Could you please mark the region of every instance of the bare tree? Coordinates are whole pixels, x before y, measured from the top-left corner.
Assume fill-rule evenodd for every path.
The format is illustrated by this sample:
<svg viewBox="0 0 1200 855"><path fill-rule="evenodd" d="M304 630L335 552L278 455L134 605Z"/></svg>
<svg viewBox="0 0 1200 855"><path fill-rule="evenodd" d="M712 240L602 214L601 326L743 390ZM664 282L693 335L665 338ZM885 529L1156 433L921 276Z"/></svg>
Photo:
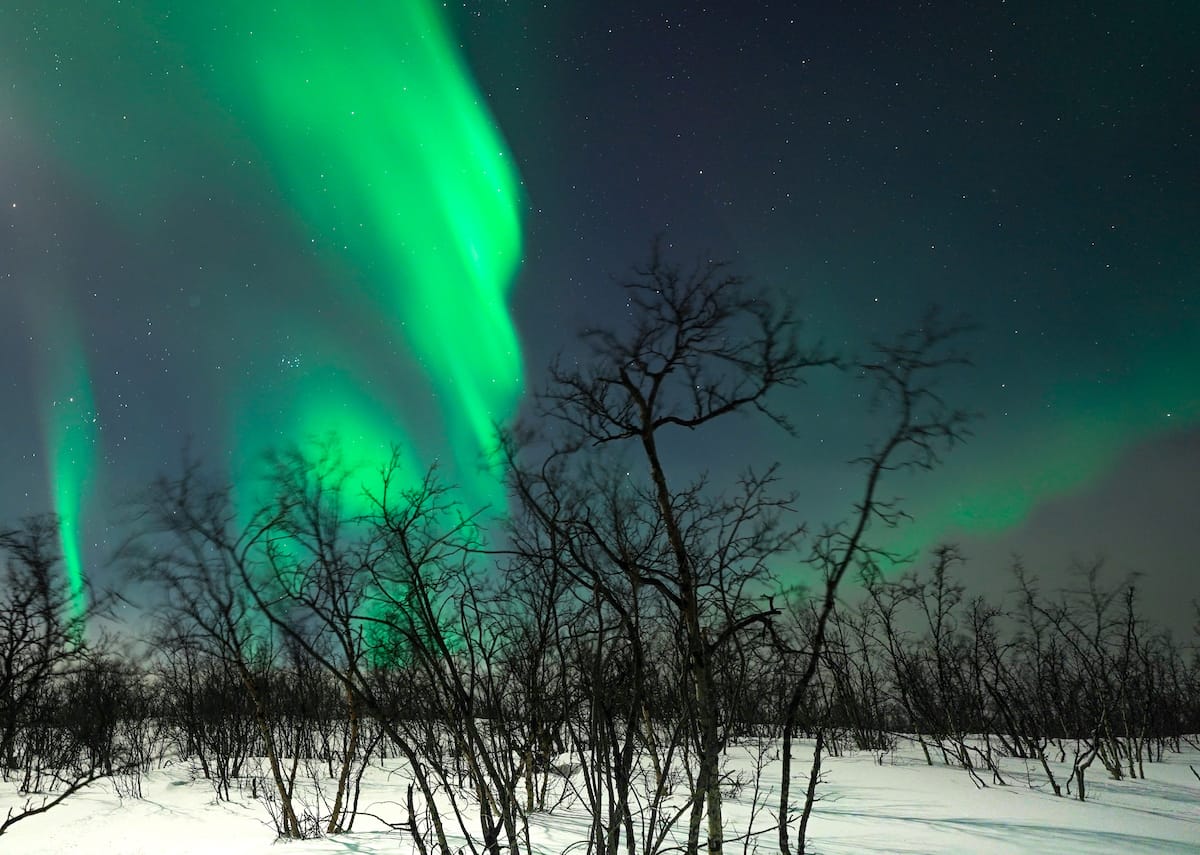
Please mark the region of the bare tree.
<svg viewBox="0 0 1200 855"><path fill-rule="evenodd" d="M284 838L307 837L293 806L294 772L286 769L273 727L266 692L266 679L278 653L272 628L263 620L244 580L255 576L266 541L277 521L268 506L240 521L229 488L204 484L198 465L192 462L178 479L159 478L144 500L143 528L123 549L134 579L152 581L165 600L160 606L191 644L202 645L203 654L224 663L239 680L252 707L255 725L268 763L270 782L278 799L277 832Z"/></svg>
<svg viewBox="0 0 1200 855"><path fill-rule="evenodd" d="M489 608L472 562L480 546L480 528L431 469L416 480L402 468L398 454L367 475L342 459L335 442L279 454L269 479L273 497L254 516L272 521L264 536L261 567L238 566L239 584L263 621L336 679L346 693L350 716L370 715L405 757L421 793L438 850L448 849L443 812L454 818L472 851L517 853L528 836L518 786L521 771L512 731L487 720L499 705L494 678L500 659L500 638L491 632ZM408 826L419 848L425 846L411 799ZM333 813L341 811L348 777L343 767ZM472 799L477 823L474 827L465 803ZM348 512L351 497L357 513Z"/></svg>
<svg viewBox="0 0 1200 855"><path fill-rule="evenodd" d="M678 677L686 672L676 609L640 580L638 568L660 565L669 558L654 503L613 474L591 470L582 481L544 470L537 477L514 468L512 482L528 513L516 521L511 537L518 556L508 568L513 589L526 586L551 590L556 579L562 591L552 602L562 631L555 636L555 657L564 666L567 691L573 702L565 723L566 739L580 774L576 786L591 815L589 850L614 855L623 844L627 852L656 853L671 841L675 823L689 808L674 801L675 787L686 773L690 717L679 713L686 706L686 687ZM651 775L643 774L642 760L650 763Z"/></svg>
<svg viewBox="0 0 1200 855"><path fill-rule="evenodd" d="M940 463L942 453L964 438L972 414L948 405L936 389L935 382L948 367L964 364L966 359L952 349L964 329L961 325L945 326L931 313L919 328L902 336L896 343L876 345L874 357L858 365L859 376L874 384L874 400L883 421L891 424L884 436L856 461L865 471L862 497L848 523L827 528L816 537L808 564L823 578L824 588L811 636L804 650L797 650L807 663L793 686L784 717L780 817L789 815L792 729L819 668L830 619L836 607L838 589L850 568L873 568L881 559L894 560L871 537L872 526L895 527L905 516L897 501L879 492L888 473L905 469L932 469ZM788 825L781 821L778 842L783 855L792 853ZM800 838L796 848L803 852L804 841Z"/></svg>
<svg viewBox="0 0 1200 855"><path fill-rule="evenodd" d="M204 637L187 626L171 620L161 627L154 640L156 677L161 690L157 712L166 729L166 737L179 756L197 762L202 776L211 783L218 799L228 801L233 797L232 789L260 748L261 734L256 722L253 703L236 668L224 657L214 653Z"/></svg>
<svg viewBox="0 0 1200 855"><path fill-rule="evenodd" d="M58 520L51 515L28 519L21 528L0 532L0 682L0 774L6 782L16 775L22 792L29 795L22 807L10 809L0 825L0 835L18 822L47 812L96 780L126 771L126 762L99 733L82 731L81 707L88 699L82 690L94 652L87 639L87 621L101 612L101 604L93 600L82 612L77 609L61 570Z"/></svg>
<svg viewBox="0 0 1200 855"><path fill-rule="evenodd" d="M590 353L579 363L555 365L537 411L547 422L542 435L559 438L549 456L578 478L609 448L614 459L628 449L635 457L638 480L623 488L636 507L643 541L653 549L625 550L619 540L593 539L593 544L631 593L650 591L673 609L682 647L683 681L698 763L686 849L697 852L702 818L707 818L707 850L714 855L724 850L720 760L724 743L715 657L740 635L777 614L772 603L750 596L755 582L765 580L765 561L794 545L800 529L781 522L786 500L770 496L773 478L748 475L734 498L715 498L703 479L685 485L669 476L662 447L672 433L695 431L736 412L758 412L786 428L787 420L769 405L774 392L800 384L807 370L837 363L818 349L804 350L797 344L796 325L789 312L749 290L747 283L720 263L702 261L689 270L666 262L657 243L648 262L623 285L632 320L627 330L595 329L583 334ZM566 539L587 534L587 521L598 516L584 505L563 530ZM594 576L584 582L619 610L605 582ZM518 477L545 484L548 468L541 465ZM561 526L564 520L544 508L535 511L543 520ZM542 496L562 506L553 486ZM531 490L518 484L518 492L530 497Z"/></svg>

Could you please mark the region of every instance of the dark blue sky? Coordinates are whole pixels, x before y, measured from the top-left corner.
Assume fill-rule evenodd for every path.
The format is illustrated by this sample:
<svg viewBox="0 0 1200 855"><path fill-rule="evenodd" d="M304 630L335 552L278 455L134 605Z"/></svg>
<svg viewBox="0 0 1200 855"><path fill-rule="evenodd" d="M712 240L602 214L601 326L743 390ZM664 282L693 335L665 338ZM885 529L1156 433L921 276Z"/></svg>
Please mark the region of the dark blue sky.
<svg viewBox="0 0 1200 855"><path fill-rule="evenodd" d="M621 322L625 305L613 283L662 233L680 258L722 257L801 311L810 334L849 356L914 323L931 303L980 325L968 343L976 367L948 380L948 394L983 415L973 440L930 477L896 483L915 518L900 542L917 549L947 538L963 542L971 575L998 589L1014 550L1047 578L1060 579L1072 559L1107 555L1114 575L1143 570L1153 607L1174 624L1186 622L1187 600L1197 595L1200 502L1192 473L1200 470L1200 139L1199 15L1193 3L546 3L481 1L454 5L448 16L471 72L520 173L524 195L524 259L510 294L529 389L539 386L546 362L584 325ZM188 437L209 456L226 454L230 375L268 378L264 358L307 329L384 354L396 394L434 382L403 348L376 348L355 310L315 307L331 267L306 241L304 215L290 206L284 178L238 112L206 88L204 54L184 48L168 3L153 2L120 19L90 6L63 16L44 3L0 15L0 285L7 299L0 339L7 402L0 413L0 521L48 509L46 389L76 343L95 392L97 466L85 503L86 548L94 566L111 546L116 499L174 463ZM823 376L785 402L800 430L795 439L747 421L727 424L677 458L727 476L748 460L780 459L814 524L846 514L857 480L845 463L871 434L872 421L850 377ZM126 133L94 116L130 104L141 118ZM423 405L413 396L407 432L421 435ZM429 428L421 451L437 448L437 429Z"/></svg>

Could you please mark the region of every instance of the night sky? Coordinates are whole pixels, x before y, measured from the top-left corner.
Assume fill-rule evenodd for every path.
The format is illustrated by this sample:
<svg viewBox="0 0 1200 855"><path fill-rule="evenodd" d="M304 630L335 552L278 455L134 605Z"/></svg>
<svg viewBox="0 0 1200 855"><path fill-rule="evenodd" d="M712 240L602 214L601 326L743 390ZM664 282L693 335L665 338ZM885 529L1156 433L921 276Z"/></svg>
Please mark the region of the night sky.
<svg viewBox="0 0 1200 855"><path fill-rule="evenodd" d="M1111 579L1141 570L1150 614L1185 629L1200 579L1200 7L1191 2L658 3L426 2L131 2L35 2L0 10L0 378L0 522L54 509L63 517L67 560L102 581L128 499L155 474L177 471L184 447L240 479L266 449L334 429L363 454L399 441L415 469L436 461L470 504L503 508L503 494L478 466L493 420L510 420L582 326L621 323L627 307L615 283L661 233L678 261L725 258L762 288L795 302L809 337L850 358L917 322L931 304L979 325L963 343L976 365L946 378L952 400L982 414L972 439L933 474L892 482L915 520L894 537L896 548L919 550L945 539L962 544L972 590L1004 591L1013 553L1050 584L1065 582L1071 561L1106 557ZM778 460L803 516L816 525L847 514L862 478L848 466L876 425L854 377L827 371L781 400L799 435L736 419L676 449L679 479L703 466L721 483L747 464Z"/></svg>

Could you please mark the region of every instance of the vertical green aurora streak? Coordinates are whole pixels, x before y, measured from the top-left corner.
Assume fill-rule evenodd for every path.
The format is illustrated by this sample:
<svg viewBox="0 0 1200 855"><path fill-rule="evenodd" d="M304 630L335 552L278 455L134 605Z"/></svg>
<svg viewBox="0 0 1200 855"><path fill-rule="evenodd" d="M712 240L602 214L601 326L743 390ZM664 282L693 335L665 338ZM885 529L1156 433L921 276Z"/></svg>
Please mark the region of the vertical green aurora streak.
<svg viewBox="0 0 1200 855"><path fill-rule="evenodd" d="M43 407L44 429L48 459L48 474L52 490L54 509L58 517L60 542L71 608L76 618L84 616L87 608L86 576L81 549L81 522L84 500L92 479L97 421L86 363L74 337L63 335L64 352L49 365L43 387L51 398Z"/></svg>

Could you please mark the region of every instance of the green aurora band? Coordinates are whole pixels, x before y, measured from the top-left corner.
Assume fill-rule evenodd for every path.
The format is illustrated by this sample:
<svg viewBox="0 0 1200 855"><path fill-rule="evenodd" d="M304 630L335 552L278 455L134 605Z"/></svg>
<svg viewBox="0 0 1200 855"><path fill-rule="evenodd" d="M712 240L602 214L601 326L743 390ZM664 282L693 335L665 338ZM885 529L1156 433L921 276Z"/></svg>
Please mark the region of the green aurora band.
<svg viewBox="0 0 1200 855"><path fill-rule="evenodd" d="M204 46L225 60L210 85L214 95L248 127L317 245L340 247L368 273L355 284L392 329L401 333L438 393L457 476L473 500L501 502L500 482L479 472L495 443L495 426L512 415L523 386L520 347L505 301L521 254L519 183L508 154L434 5L424 0L380 2L335 9L322 2L296 2L265 13L246 3L229 6L234 40ZM293 441L336 430L366 457L385 451L403 417L396 404L377 400L346 375L343 383L316 382L289 391ZM265 433L243 414L238 419L236 444L250 455L278 443L277 419L267 419ZM188 32L226 33L213 22L196 22ZM318 373L326 377L341 366L325 365Z"/></svg>
<svg viewBox="0 0 1200 855"><path fill-rule="evenodd" d="M43 408L43 421L54 509L58 518L60 543L70 605L75 618L82 618L88 607L86 576L82 553L82 520L85 499L94 473L97 419L87 367L74 338L65 336L66 354L49 367L44 388L52 398Z"/></svg>
<svg viewBox="0 0 1200 855"><path fill-rule="evenodd" d="M200 191L178 177L251 155L263 168L246 173L252 181L271 180L288 208L270 215L308 240L294 249L326 267L329 306L352 306L373 328L324 328L301 369L272 384L251 373L226 390L232 474L241 497L252 495L266 451L337 434L347 461L375 471L399 448L405 476L415 481L427 461L448 447L454 465L450 471L471 507L503 505L502 482L483 466L495 449L495 426L512 418L524 384L520 345L505 302L522 252L520 183L510 155L451 37L442 10L429 0L338 5L310 0L270 6L226 0L197 4L142 0L96 10L57 3L11 10L9 32L45 33L57 63L47 74L27 47L0 58L0 69L22 80L21 106L53 126L61 162L97 194L126 230L157 238L147 224L164 221L180 196ZM64 559L75 609L84 609L85 578L79 541L84 500L92 473L96 422L86 367L79 356L65 375L42 379L41 387L55 397L43 423L55 506L60 517ZM417 363L441 412L440 441L426 428L421 448L412 428L429 406L408 408L384 355ZM301 329L300 316L285 311L263 323L277 329ZM399 341L389 352L362 357L362 342Z"/></svg>
<svg viewBox="0 0 1200 855"><path fill-rule="evenodd" d="M1044 403L1058 413L1057 420L1042 424L1038 431L1007 432L993 415L974 427L979 435L992 434L990 448L1003 447L1003 456L975 457L976 440L969 440L964 448L952 451L945 460L949 477L929 479L943 485L926 491L920 481L929 474L918 472L909 509L915 518L881 540L897 557L922 560L926 551L941 543L954 542L961 537L993 537L1019 527L1045 502L1087 488L1102 478L1131 446L1153 437L1200 424L1200 399L1196 395L1198 355L1195 338L1180 334L1165 341L1160 352L1151 353L1129 364L1127 376L1110 383L1080 382L1054 388ZM905 485L893 483L885 490L904 494ZM902 559L897 567L910 566Z"/></svg>

